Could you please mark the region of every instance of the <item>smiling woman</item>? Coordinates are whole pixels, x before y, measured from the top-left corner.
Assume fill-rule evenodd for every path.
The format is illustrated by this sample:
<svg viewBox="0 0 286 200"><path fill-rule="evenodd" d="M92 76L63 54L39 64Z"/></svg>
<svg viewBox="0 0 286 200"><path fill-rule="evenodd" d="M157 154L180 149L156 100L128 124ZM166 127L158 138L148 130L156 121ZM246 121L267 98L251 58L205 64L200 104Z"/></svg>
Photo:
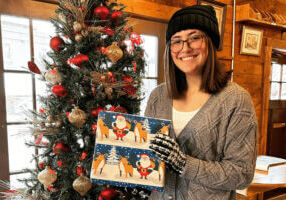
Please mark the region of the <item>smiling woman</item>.
<svg viewBox="0 0 286 200"><path fill-rule="evenodd" d="M220 39L217 20L214 8L210 6L196 5L181 9L172 16L167 27L166 38L167 47L165 53L165 64L166 82L158 86L151 94L145 112L145 116L172 120L172 128L169 136L155 136L150 145L150 149L167 165L166 184L163 192L152 193L149 199L174 199L178 200L193 199L210 199L231 200L235 199L235 190L247 187L253 178L256 152L256 141L257 127L254 109L250 95L242 88L234 83L228 82L230 73L223 71L216 57L216 51L219 47Z"/></svg>

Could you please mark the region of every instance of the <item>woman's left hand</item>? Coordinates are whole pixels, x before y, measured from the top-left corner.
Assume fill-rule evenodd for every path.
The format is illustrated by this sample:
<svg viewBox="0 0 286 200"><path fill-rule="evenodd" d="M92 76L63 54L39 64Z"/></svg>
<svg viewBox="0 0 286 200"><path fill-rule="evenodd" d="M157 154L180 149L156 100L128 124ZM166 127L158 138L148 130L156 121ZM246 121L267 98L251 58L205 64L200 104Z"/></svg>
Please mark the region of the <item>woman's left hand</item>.
<svg viewBox="0 0 286 200"><path fill-rule="evenodd" d="M186 158L185 154L181 151L178 144L174 139L169 136L161 134L157 134L150 142L151 143L149 147L158 158L164 162L172 169L180 174L182 173L186 163Z"/></svg>

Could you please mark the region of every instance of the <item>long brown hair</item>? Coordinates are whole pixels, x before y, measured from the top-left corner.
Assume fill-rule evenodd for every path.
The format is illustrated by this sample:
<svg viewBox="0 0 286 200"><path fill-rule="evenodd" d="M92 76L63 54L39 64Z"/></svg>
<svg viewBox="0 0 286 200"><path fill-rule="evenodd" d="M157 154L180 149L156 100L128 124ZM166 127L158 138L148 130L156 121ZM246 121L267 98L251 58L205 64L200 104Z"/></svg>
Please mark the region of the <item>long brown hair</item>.
<svg viewBox="0 0 286 200"><path fill-rule="evenodd" d="M227 83L230 78L232 71L225 71L223 65L219 63L217 57L215 48L210 37L206 35L207 40L206 40L208 47L208 56L202 71L202 79L201 90L202 90L208 93L213 94L217 93L225 87ZM172 59L169 44L166 45L164 59L165 75L165 79L167 84L167 88L169 97L173 99L176 99L182 96L187 89L188 85L187 85L185 73L180 70L175 64Z"/></svg>

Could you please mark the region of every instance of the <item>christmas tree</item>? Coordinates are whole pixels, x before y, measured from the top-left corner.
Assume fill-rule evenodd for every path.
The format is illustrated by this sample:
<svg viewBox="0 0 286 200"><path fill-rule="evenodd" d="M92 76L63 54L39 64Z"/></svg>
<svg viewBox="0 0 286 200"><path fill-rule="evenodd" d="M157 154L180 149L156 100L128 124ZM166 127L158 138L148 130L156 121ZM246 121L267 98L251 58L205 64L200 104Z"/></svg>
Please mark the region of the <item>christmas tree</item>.
<svg viewBox="0 0 286 200"><path fill-rule="evenodd" d="M46 67L46 72L41 72L33 62L29 62L29 69L34 73L42 74L43 80L47 82L47 96L41 98L42 107L39 112L34 112L33 133L36 137L36 142L29 144L40 150L35 158L38 163L37 170L30 170L32 178L24 180L28 187L27 193L34 199L54 199L58 200L87 199L138 199L146 197L146 192L138 188L133 189L125 188L108 187L104 185L98 185L90 182L89 177L94 148L98 112L105 110L134 114L139 113L141 78L144 72L145 62L143 56L142 41L139 35L132 32L132 27L127 25L127 16L124 12L124 5L106 0L60 0L56 13L56 17L51 20L56 29L56 35L50 39L51 51L47 54L54 62L45 61Z"/></svg>

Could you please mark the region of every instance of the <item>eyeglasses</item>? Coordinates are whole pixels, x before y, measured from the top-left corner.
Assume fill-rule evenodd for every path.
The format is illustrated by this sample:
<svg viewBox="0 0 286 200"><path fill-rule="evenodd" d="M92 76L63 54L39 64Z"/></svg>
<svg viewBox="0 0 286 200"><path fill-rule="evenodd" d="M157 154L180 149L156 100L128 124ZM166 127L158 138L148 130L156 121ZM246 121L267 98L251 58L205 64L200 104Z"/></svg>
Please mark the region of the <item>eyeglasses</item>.
<svg viewBox="0 0 286 200"><path fill-rule="evenodd" d="M204 35L193 35L188 38L189 39L183 40L177 39L171 40L170 44L170 48L173 53L177 53L181 51L183 48L185 42L187 43L188 47L193 49L197 49L201 48L203 39L206 36Z"/></svg>

